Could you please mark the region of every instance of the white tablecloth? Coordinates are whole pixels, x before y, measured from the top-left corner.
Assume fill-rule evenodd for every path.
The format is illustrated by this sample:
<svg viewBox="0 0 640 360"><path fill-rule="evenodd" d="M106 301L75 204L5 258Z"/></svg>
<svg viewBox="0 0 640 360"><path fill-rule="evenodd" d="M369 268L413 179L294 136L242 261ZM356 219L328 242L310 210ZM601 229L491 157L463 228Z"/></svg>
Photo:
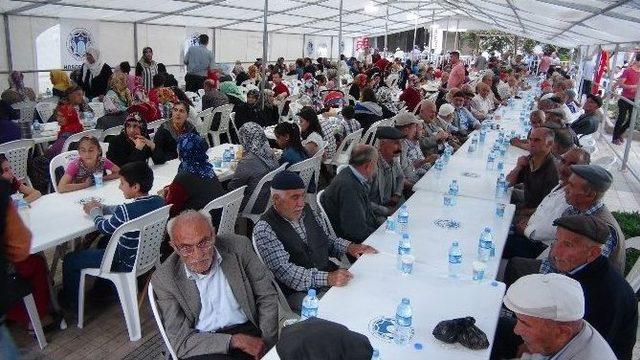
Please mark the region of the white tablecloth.
<svg viewBox="0 0 640 360"><path fill-rule="evenodd" d="M126 201L118 187L120 180L106 181L102 188L91 187L86 189L65 193L54 193L46 195L31 204L31 208L26 213L24 219L27 223L32 233L31 254L51 248L78 237L94 231L94 223L84 212L80 203L81 200L93 197L101 200L104 204L113 205L121 204ZM154 177L154 184L150 193L154 194L165 186L170 184L177 173L179 162L177 158L162 165L153 165ZM235 149L237 145L225 144L208 149L208 154L211 160L222 155L224 149L231 146ZM225 181L233 176L233 170L229 168L215 169L220 181Z"/></svg>
<svg viewBox="0 0 640 360"><path fill-rule="evenodd" d="M429 268L416 264L412 275L405 276L395 269L395 257L387 254L368 255L355 263L350 269L354 277L346 287L333 287L320 301L318 317L341 323L351 330L364 334L368 337L373 347L379 350L382 359L422 360L427 359L489 359L490 348L477 351L468 349L459 344L446 344L436 339L431 333L439 321L468 316L473 316L476 320L476 325L484 332L492 345L505 286L501 283L492 281L476 283L470 281L443 279L433 277ZM394 317L396 308L403 297L408 297L412 303L415 337L406 345L399 345L385 341L371 330L372 323L379 317ZM278 359L275 347L263 359ZM423 346L422 350L417 350L413 347L416 342Z"/></svg>

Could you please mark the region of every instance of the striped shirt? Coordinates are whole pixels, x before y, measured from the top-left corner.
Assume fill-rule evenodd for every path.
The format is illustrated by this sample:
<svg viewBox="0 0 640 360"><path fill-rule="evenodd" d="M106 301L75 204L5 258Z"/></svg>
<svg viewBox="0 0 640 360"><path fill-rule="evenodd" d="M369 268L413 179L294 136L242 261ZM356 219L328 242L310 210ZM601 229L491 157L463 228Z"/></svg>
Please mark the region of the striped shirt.
<svg viewBox="0 0 640 360"><path fill-rule="evenodd" d="M315 268L308 269L294 264L289 261L289 254L285 249L283 245L270 225L265 220L261 220L256 223L253 233L253 236L258 252L269 269L271 269L277 279L290 288L299 291L305 291L311 288L315 288L324 286L328 286L328 272L322 271ZM326 223L316 211L312 210L316 221L321 225L329 243L329 255L338 258L345 254L350 241L330 235ZM285 218L304 242L307 242L306 230L304 224L304 213L296 223Z"/></svg>
<svg viewBox="0 0 640 360"><path fill-rule="evenodd" d="M153 77L158 73L157 64L155 61L152 61L151 64L147 64L143 61L141 61L137 64L140 64L143 70L141 75L143 82L144 89L148 92L153 86Z"/></svg>
<svg viewBox="0 0 640 360"><path fill-rule="evenodd" d="M102 234L107 235L112 235L118 227L129 221L137 218L164 206L164 200L160 197L156 195L138 197L132 202L114 206L95 207L91 210L90 215L93 219L97 230ZM113 260L114 266L119 271L131 271L135 262L139 238L139 232L127 232L119 239ZM108 218L104 216L109 214L113 215Z"/></svg>

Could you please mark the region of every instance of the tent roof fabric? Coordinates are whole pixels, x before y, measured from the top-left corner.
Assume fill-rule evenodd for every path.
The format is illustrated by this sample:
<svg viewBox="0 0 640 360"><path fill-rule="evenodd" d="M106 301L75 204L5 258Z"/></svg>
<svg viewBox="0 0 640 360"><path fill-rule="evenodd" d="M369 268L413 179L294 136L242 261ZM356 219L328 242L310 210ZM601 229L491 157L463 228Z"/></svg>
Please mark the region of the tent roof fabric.
<svg viewBox="0 0 640 360"><path fill-rule="evenodd" d="M343 37L371 36L384 34L385 21L388 8L389 32L397 32L419 26L432 26L455 31L459 29L496 29L541 41L567 47L586 45L640 42L640 0L357 0L343 0ZM168 25L191 26L252 31L262 31L264 0L148 0L142 1L120 0L0 0L0 12L12 15L58 17ZM270 0L268 13L269 31L318 35L337 35L340 0Z"/></svg>

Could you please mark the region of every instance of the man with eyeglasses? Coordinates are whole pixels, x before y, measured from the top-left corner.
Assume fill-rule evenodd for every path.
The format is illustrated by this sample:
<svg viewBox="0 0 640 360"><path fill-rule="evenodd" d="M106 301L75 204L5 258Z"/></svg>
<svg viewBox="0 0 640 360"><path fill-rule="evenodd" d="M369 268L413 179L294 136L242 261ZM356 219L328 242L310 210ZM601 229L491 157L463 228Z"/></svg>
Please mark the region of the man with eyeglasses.
<svg viewBox="0 0 640 360"><path fill-rule="evenodd" d="M524 215L514 218L514 232L508 236L503 254L503 258L508 259L518 256L518 257L535 258L554 241L556 229L552 221L559 217L569 206L565 199L565 185L571 173L570 166L589 164L590 160L590 154L582 148L574 147L561 156L557 168L559 182L541 202L531 216Z"/></svg>
<svg viewBox="0 0 640 360"><path fill-rule="evenodd" d="M258 359L277 341L278 327L278 294L273 285L271 272L260 262L247 238L236 235L216 235L209 218L193 210L187 210L169 222L167 228L170 238L170 245L175 250L155 272L151 280L168 339L180 359Z"/></svg>

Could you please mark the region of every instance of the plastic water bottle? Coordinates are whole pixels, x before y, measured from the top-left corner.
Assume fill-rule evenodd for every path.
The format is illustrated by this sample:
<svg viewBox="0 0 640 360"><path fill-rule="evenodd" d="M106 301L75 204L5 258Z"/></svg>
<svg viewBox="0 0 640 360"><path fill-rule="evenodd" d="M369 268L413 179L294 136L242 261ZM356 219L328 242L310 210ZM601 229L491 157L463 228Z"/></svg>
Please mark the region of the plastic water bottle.
<svg viewBox="0 0 640 360"><path fill-rule="evenodd" d="M409 212L407 207L406 204L402 204L398 212L397 219L397 223L401 234L407 233L408 231Z"/></svg>
<svg viewBox="0 0 640 360"><path fill-rule="evenodd" d="M47 98L48 98L52 96L52 90L49 88L47 88L45 94Z"/></svg>
<svg viewBox="0 0 640 360"><path fill-rule="evenodd" d="M36 135L40 134L42 128L40 122L36 120L34 120L32 125L33 135L34 135L38 136Z"/></svg>
<svg viewBox="0 0 640 360"><path fill-rule="evenodd" d="M398 306L396 312L395 327L396 333L394 337L395 343L401 345L405 344L409 341L411 336L412 316L412 310L409 298L403 298L401 302Z"/></svg>
<svg viewBox="0 0 640 360"><path fill-rule="evenodd" d="M16 194L11 195L14 205L17 209L20 217L24 224L28 227L30 226L30 206L28 202L24 199L24 195L18 191Z"/></svg>
<svg viewBox="0 0 640 360"><path fill-rule="evenodd" d="M371 360L381 360L380 354L378 349L373 349L372 356Z"/></svg>
<svg viewBox="0 0 640 360"><path fill-rule="evenodd" d="M226 167L230 164L233 159L233 155L234 156L230 148L226 148L223 153L222 162L222 167Z"/></svg>
<svg viewBox="0 0 640 360"><path fill-rule="evenodd" d="M484 144L486 140L487 130L485 127L482 127L479 133L479 142L480 144Z"/></svg>
<svg viewBox="0 0 640 360"><path fill-rule="evenodd" d="M459 193L459 187L456 179L453 179L449 187L449 193L451 196L451 206L455 206L457 203L457 197Z"/></svg>
<svg viewBox="0 0 640 360"><path fill-rule="evenodd" d="M403 232L401 239L399 240L397 254L397 266L400 271L402 271L402 256L405 255L410 255L411 253L411 240L409 234L405 232L404 234Z"/></svg>
<svg viewBox="0 0 640 360"><path fill-rule="evenodd" d="M478 259L484 262L488 262L491 257L491 254L493 246L492 236L490 227L485 227L481 235L479 240L478 253Z"/></svg>
<svg viewBox="0 0 640 360"><path fill-rule="evenodd" d="M316 317L317 315L319 304L319 300L316 295L316 289L309 289L307 294L304 298L302 302L301 316L301 320L305 320L309 318Z"/></svg>
<svg viewBox="0 0 640 360"><path fill-rule="evenodd" d="M486 169L489 170L493 170L495 165L495 154L492 150L487 157Z"/></svg>
<svg viewBox="0 0 640 360"><path fill-rule="evenodd" d="M435 163L434 166L435 169L439 171L443 170L444 168L444 164L442 159L440 158L438 158Z"/></svg>
<svg viewBox="0 0 640 360"><path fill-rule="evenodd" d="M496 166L496 170L500 172L504 171L505 167L505 165L504 160L501 159L497 161Z"/></svg>
<svg viewBox="0 0 640 360"><path fill-rule="evenodd" d="M449 271L449 276L454 278L459 276L461 270L462 264L462 253L458 242L454 241L451 246L448 253Z"/></svg>
<svg viewBox="0 0 640 360"><path fill-rule="evenodd" d="M500 174L497 179L496 184L496 188L495 197L499 199L499 198L503 198L506 194L506 187L507 187L506 183L506 179L504 173L500 173Z"/></svg>

